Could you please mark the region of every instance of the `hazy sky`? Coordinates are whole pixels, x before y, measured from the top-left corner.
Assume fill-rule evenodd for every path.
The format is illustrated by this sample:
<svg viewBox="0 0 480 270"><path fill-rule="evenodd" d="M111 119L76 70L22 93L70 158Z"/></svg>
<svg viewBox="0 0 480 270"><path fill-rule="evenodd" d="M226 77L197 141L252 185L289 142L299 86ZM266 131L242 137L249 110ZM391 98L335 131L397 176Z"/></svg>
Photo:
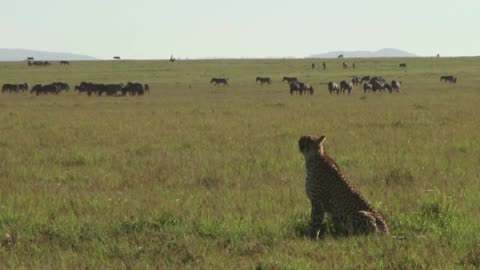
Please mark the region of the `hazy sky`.
<svg viewBox="0 0 480 270"><path fill-rule="evenodd" d="M376 50L382 48L397 48L425 56L440 54L444 56L480 55L480 0L337 0L333 1L307 0L284 1L279 0L58 0L0 0L2 13L0 17L0 48L17 48L78 53L109 59L114 55L119 55L123 58L167 58L171 55L183 58L224 57L282 57L286 56L303 57L311 54L339 50Z"/></svg>

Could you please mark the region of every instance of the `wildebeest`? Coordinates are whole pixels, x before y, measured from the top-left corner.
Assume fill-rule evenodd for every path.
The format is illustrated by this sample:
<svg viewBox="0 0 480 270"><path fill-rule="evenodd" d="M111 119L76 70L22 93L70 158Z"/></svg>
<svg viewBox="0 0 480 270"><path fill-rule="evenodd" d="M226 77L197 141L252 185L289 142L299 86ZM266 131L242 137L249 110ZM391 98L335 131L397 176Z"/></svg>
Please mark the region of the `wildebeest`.
<svg viewBox="0 0 480 270"><path fill-rule="evenodd" d="M324 71L326 68L326 63L324 62L322 63L323 69Z"/></svg>
<svg viewBox="0 0 480 270"><path fill-rule="evenodd" d="M7 84L3 84L2 89L2 93L7 92L7 91L10 92L18 92L18 86L17 84L13 84L5 83Z"/></svg>
<svg viewBox="0 0 480 270"><path fill-rule="evenodd" d="M229 86L228 83L228 79L226 78L212 78L210 81L210 83L214 83L215 87L216 86L219 84L223 84L223 86Z"/></svg>
<svg viewBox="0 0 480 270"><path fill-rule="evenodd" d="M260 82L262 86L264 83L271 84L272 82L272 81L270 77L256 77L256 82Z"/></svg>
<svg viewBox="0 0 480 270"><path fill-rule="evenodd" d="M354 76L351 81L353 85L357 85L360 84L360 81L358 77Z"/></svg>
<svg viewBox="0 0 480 270"><path fill-rule="evenodd" d="M400 63L399 66L401 68L406 68L407 66L407 64L405 63Z"/></svg>
<svg viewBox="0 0 480 270"><path fill-rule="evenodd" d="M113 59L116 60L120 60L121 59L120 56L114 56Z"/></svg>
<svg viewBox="0 0 480 270"><path fill-rule="evenodd" d="M68 61L60 61L60 64L63 65L68 65L71 63Z"/></svg>
<svg viewBox="0 0 480 270"><path fill-rule="evenodd" d="M287 83L296 82L298 82L298 79L295 77L286 77L284 76L282 80L282 82L287 81Z"/></svg>
<svg viewBox="0 0 480 270"><path fill-rule="evenodd" d="M42 93L45 94L52 93L58 95L59 91L60 92L58 87L57 86L53 84L49 84L45 85L38 84L33 87L32 86L31 94L36 93L37 96Z"/></svg>
<svg viewBox="0 0 480 270"><path fill-rule="evenodd" d="M354 69L356 68L356 64L354 62L352 65L353 70Z"/></svg>
<svg viewBox="0 0 480 270"><path fill-rule="evenodd" d="M59 92L62 91L68 91L70 88L68 84L66 83L59 82L58 82L51 83L57 87Z"/></svg>
<svg viewBox="0 0 480 270"><path fill-rule="evenodd" d="M174 62L176 59L172 56L174 55L171 55L169 61L170 62Z"/></svg>
<svg viewBox="0 0 480 270"><path fill-rule="evenodd" d="M150 92L150 88L149 84L144 84L145 93L146 92Z"/></svg>
<svg viewBox="0 0 480 270"><path fill-rule="evenodd" d="M312 63L311 66L312 70L315 69L315 63Z"/></svg>
<svg viewBox="0 0 480 270"><path fill-rule="evenodd" d="M122 95L124 95L128 92L131 95L141 95L145 94L145 86L140 83L136 83L128 82L126 86L124 87L122 91Z"/></svg>
<svg viewBox="0 0 480 270"><path fill-rule="evenodd" d="M339 85L333 82L329 82L328 85L328 89L330 94L334 93L335 91L338 95L340 91Z"/></svg>
<svg viewBox="0 0 480 270"><path fill-rule="evenodd" d="M27 64L28 62L28 66L47 66L51 64L49 61L28 61Z"/></svg>
<svg viewBox="0 0 480 270"><path fill-rule="evenodd" d="M350 95L353 88L353 84L351 83L346 82L348 81L342 80L340 83L340 90L344 95L346 91L347 93L348 91L348 95L349 93Z"/></svg>
<svg viewBox="0 0 480 270"><path fill-rule="evenodd" d="M342 65L344 69L347 69L348 68L348 64L345 62L343 62Z"/></svg>
<svg viewBox="0 0 480 270"><path fill-rule="evenodd" d="M365 93L370 90L372 90L372 85L368 83L364 83L363 85L364 93Z"/></svg>
<svg viewBox="0 0 480 270"><path fill-rule="evenodd" d="M392 80L391 84L392 90L393 91L400 92L400 82L395 80Z"/></svg>
<svg viewBox="0 0 480 270"><path fill-rule="evenodd" d="M123 90L125 86L125 85L121 83L119 84L106 84L97 91L97 95L101 97L103 93L106 93L107 96L110 96L117 95L120 91L123 95Z"/></svg>
<svg viewBox="0 0 480 270"><path fill-rule="evenodd" d="M452 83L456 83L457 81L457 77L452 75L444 75L446 76L441 76L440 79L440 81L448 82Z"/></svg>
<svg viewBox="0 0 480 270"><path fill-rule="evenodd" d="M338 58L343 58L344 56L345 55L342 54L338 55Z"/></svg>

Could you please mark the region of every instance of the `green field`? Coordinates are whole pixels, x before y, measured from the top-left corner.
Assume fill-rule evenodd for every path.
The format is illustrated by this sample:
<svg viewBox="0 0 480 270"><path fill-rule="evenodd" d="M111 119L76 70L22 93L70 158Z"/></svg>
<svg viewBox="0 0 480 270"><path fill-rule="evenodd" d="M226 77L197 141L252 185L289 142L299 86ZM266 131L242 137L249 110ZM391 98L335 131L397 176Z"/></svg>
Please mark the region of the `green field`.
<svg viewBox="0 0 480 270"><path fill-rule="evenodd" d="M377 269L479 269L480 262L480 58L411 58L407 59L355 59L357 69L342 70L341 61L352 63L351 59L327 60L328 70L310 70L312 61L320 68L322 60L223 60L201 61L120 61L72 62L70 66L28 67L25 62L0 63L0 83L46 83L61 81L74 85L84 81L111 83L136 81L150 84L151 93L140 97L90 97L69 91L58 95L0 94L0 269ZM304 161L297 145L298 137L306 134L327 136L326 150L338 163L350 181L385 217L392 233L388 236L337 237L331 233L316 242L307 238L310 208L304 189ZM353 75L382 75L388 80L402 80L401 94L366 94L357 86L351 96L329 96L325 82L349 79ZM290 96L287 84L280 81L283 76L297 76L315 87L314 96ZM209 84L210 77L229 77L230 87L215 87ZM255 83L255 76L271 76L274 84L265 87ZM439 76L448 74L458 75L458 84L440 83ZM397 66L402 62L409 64L405 71Z"/></svg>

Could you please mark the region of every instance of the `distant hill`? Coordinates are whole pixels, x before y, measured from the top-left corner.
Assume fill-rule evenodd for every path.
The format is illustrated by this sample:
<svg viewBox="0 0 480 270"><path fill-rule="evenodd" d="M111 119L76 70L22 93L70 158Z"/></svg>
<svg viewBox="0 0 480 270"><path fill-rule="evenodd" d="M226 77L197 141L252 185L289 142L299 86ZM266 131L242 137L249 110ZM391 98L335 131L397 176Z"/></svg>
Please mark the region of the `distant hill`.
<svg viewBox="0 0 480 270"><path fill-rule="evenodd" d="M77 54L58 52L51 52L31 50L21 49L4 49L0 48L0 61L19 61L26 60L27 57L34 57L35 60L50 60L54 61L65 60L98 60L95 58L90 56Z"/></svg>
<svg viewBox="0 0 480 270"><path fill-rule="evenodd" d="M340 55L342 55L346 58L364 58L387 57L415 57L415 54L404 51L397 49L389 48L385 48L377 51L336 51L320 54L314 54L309 57L316 58L336 58Z"/></svg>

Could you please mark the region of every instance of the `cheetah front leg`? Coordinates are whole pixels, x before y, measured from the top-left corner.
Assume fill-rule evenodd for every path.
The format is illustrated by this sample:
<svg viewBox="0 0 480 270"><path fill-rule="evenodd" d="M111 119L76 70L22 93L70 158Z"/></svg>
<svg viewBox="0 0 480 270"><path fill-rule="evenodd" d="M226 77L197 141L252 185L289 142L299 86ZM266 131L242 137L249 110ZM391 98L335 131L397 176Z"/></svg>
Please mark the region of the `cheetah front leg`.
<svg viewBox="0 0 480 270"><path fill-rule="evenodd" d="M311 216L310 233L310 237L316 239L318 239L321 232L321 228L323 223L324 217L324 210L321 201L315 200L311 200Z"/></svg>

